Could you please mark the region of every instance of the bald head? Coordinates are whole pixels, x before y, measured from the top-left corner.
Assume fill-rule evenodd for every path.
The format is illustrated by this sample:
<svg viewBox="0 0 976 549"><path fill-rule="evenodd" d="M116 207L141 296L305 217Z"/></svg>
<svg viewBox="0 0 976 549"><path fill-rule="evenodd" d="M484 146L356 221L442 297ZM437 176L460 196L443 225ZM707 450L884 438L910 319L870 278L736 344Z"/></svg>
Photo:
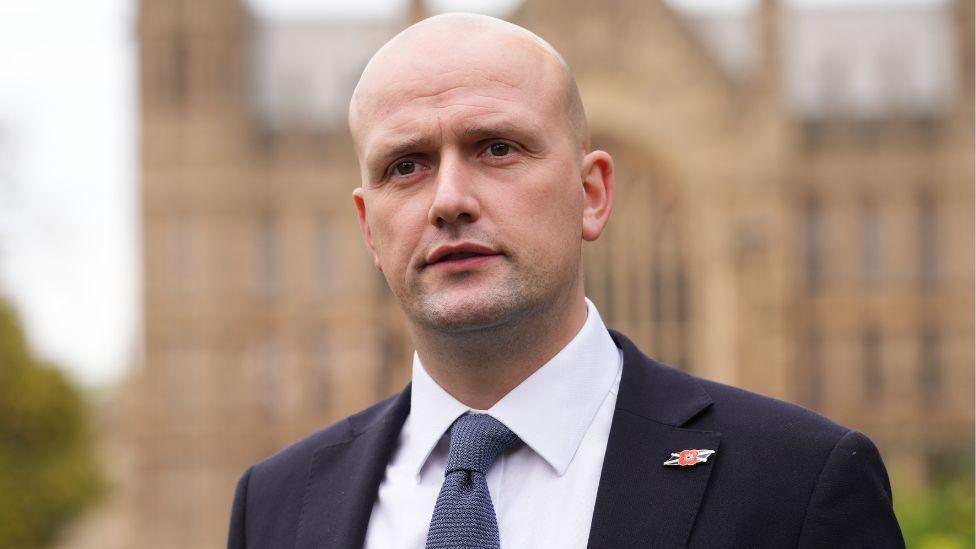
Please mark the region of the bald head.
<svg viewBox="0 0 976 549"><path fill-rule="evenodd" d="M508 22L484 15L452 13L434 16L408 27L380 48L367 65L353 94L349 109L349 126L358 150L362 151L362 141L370 128L394 108L402 96L392 90L402 90L402 84L413 84L421 97L446 92L446 86L438 86L439 78L461 86L479 76L526 88L533 94L544 96L547 106L557 110L556 115L565 122L567 130L578 147L584 152L589 149L589 131L577 84L568 65L559 53L543 39L528 30Z"/></svg>

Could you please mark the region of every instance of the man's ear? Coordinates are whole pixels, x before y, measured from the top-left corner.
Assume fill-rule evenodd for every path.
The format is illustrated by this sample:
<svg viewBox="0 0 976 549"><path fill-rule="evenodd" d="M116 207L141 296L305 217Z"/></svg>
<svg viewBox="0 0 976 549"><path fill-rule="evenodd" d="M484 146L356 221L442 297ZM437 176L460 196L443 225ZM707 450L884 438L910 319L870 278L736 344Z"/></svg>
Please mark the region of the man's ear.
<svg viewBox="0 0 976 549"><path fill-rule="evenodd" d="M357 210L359 223L366 245L374 260L374 265L378 271L382 271L382 267L372 239L371 232L368 222L366 212L366 208L363 189L361 187L354 189L353 197Z"/></svg>
<svg viewBox="0 0 976 549"><path fill-rule="evenodd" d="M614 198L614 173L612 156L603 151L597 150L591 152L584 156L582 164L581 176L584 194L584 201L582 231L582 239L589 241L594 241L600 236L609 219L612 209Z"/></svg>

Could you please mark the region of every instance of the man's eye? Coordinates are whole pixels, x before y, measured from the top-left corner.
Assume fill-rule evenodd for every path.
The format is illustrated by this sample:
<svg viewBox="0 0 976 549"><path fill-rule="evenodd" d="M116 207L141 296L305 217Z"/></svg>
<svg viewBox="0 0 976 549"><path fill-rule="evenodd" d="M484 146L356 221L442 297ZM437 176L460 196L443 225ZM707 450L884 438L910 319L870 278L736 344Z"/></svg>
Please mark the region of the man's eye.
<svg viewBox="0 0 976 549"><path fill-rule="evenodd" d="M508 155L511 151L511 146L505 143L498 142L492 144L489 149L492 156L500 157Z"/></svg>
<svg viewBox="0 0 976 549"><path fill-rule="evenodd" d="M416 171L416 162L409 160L403 160L395 164L393 168L394 172L398 175L404 176L412 174Z"/></svg>

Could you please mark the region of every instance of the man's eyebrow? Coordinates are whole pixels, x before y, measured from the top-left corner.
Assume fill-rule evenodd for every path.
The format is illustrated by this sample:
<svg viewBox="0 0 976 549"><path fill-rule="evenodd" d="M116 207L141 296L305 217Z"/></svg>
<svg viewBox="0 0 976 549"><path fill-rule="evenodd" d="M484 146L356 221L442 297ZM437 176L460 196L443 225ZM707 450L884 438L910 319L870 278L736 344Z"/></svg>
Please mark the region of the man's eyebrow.
<svg viewBox="0 0 976 549"><path fill-rule="evenodd" d="M374 153L369 155L366 163L371 165L375 163L384 162L418 150L431 148L434 144L430 137L422 136L416 136L403 139L393 140L382 142L374 147Z"/></svg>
<svg viewBox="0 0 976 549"><path fill-rule="evenodd" d="M523 136L527 137L538 130L534 126L525 124L520 124L509 122L494 122L492 123L480 123L468 125L462 129L461 135L468 138L502 137L509 135Z"/></svg>

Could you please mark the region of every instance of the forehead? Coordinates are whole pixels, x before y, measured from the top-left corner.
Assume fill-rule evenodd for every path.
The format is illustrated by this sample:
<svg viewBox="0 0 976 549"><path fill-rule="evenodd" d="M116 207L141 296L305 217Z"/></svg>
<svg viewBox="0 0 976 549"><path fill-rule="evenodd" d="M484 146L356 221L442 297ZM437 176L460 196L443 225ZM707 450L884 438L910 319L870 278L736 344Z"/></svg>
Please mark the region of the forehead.
<svg viewBox="0 0 976 549"><path fill-rule="evenodd" d="M538 129L549 127L563 114L561 76L550 61L529 47L516 48L505 44L469 44L455 50L413 51L388 56L375 66L369 67L355 99L353 132L362 153L394 136L438 132L465 133L478 126L491 125L523 126Z"/></svg>

